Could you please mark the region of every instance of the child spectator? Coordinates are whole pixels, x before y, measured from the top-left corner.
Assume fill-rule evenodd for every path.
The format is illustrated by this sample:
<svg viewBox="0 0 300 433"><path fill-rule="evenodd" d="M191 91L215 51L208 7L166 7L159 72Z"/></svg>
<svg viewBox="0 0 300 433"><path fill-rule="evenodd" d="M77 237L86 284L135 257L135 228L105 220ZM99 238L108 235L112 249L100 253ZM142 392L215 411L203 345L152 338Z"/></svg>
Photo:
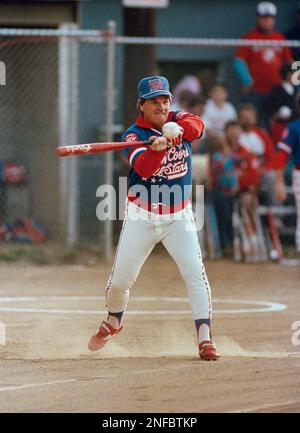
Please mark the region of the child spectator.
<svg viewBox="0 0 300 433"><path fill-rule="evenodd" d="M227 101L229 94L228 90L226 85L222 83L216 83L211 87L209 94L209 98L205 106L203 117L203 120L206 126L207 136L213 136L222 137L224 132L224 127L227 122L231 120L235 120L237 117L236 111L234 107L231 103Z"/></svg>
<svg viewBox="0 0 300 433"><path fill-rule="evenodd" d="M237 121L230 121L225 126L225 134L222 148L214 152L211 156L210 168L211 172L212 197L217 215L221 242L222 247L226 249L232 247L233 236L232 219L233 203L238 194L241 195L241 200L248 208L252 205L254 197L259 187L259 180L260 176L259 167L259 163L257 157L246 149L240 143L240 139L242 132L241 127Z"/></svg>
<svg viewBox="0 0 300 433"><path fill-rule="evenodd" d="M233 202L234 198L238 192L238 178L234 160L228 152L223 143L223 144L215 148L209 148L210 152L210 176L209 187L213 204L216 212L221 246L225 253L232 248L233 233L232 224L232 220Z"/></svg>

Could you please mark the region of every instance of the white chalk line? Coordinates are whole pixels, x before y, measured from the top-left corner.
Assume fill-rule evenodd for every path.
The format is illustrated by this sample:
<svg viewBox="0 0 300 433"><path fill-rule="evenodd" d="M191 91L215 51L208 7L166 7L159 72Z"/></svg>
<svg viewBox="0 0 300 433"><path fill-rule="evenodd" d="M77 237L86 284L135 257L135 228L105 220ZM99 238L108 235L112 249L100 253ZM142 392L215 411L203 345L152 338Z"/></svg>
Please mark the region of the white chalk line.
<svg viewBox="0 0 300 433"><path fill-rule="evenodd" d="M231 411L227 411L227 413L248 413L255 412L261 410L274 409L278 407L288 407L297 404L299 404L299 408L300 406L300 400L295 400L291 401L286 401L282 403L267 404L263 404L263 405L250 407L243 409Z"/></svg>
<svg viewBox="0 0 300 433"><path fill-rule="evenodd" d="M46 382L34 383L12 386L8 386L0 387L0 393L30 389L38 388L69 383L74 383L85 382L102 379L122 378L123 377L142 375L158 373L173 370L191 368L190 363L189 365L173 366L169 366L165 368L140 370L142 371L123 374L110 374L100 375L82 378L72 378L52 381ZM233 411L234 413L243 412L248 412L261 409L267 407L283 406L283 404L277 403L279 404L261 406ZM248 357L252 357L262 355L261 353L249 352ZM283 358L287 357L288 353L281 353L281 357ZM288 405L298 403L297 401L293 401L285 404ZM290 352L296 354L300 357L300 352ZM272 353L268 354L272 356Z"/></svg>
<svg viewBox="0 0 300 433"><path fill-rule="evenodd" d="M66 383L85 382L102 379L107 379L118 378L141 375L164 372L168 370L175 370L179 369L190 368L190 365L183 365L181 366L169 366L165 368L155 369L148 369L130 373L122 374L110 374L100 375L88 377L73 378L53 381L47 382L43 382L31 384L18 385L14 386L8 386L0 387L0 393L3 392L15 391L55 385L65 384Z"/></svg>
<svg viewBox="0 0 300 433"><path fill-rule="evenodd" d="M79 381L76 379L67 379L63 380L59 380L50 382L37 383L33 384L27 384L14 386L0 387L0 392L4 392L11 391L21 390L39 387L48 386L58 384L69 383Z"/></svg>
<svg viewBox="0 0 300 433"><path fill-rule="evenodd" d="M104 301L105 298L100 296L42 296L29 296L27 297L4 297L0 298L0 312L27 313L60 314L102 315L108 312L105 310L59 309L43 308L31 308L9 307L3 307L1 303L36 302L50 301L54 302L69 301L100 301ZM223 310L214 309L214 314L237 314L260 313L282 311L286 309L287 305L277 302L249 300L237 300L229 299L223 300L215 298L214 303L241 305L250 305L259 306L259 308L221 309ZM165 302L176 303L189 302L188 298L172 297L133 297L130 302ZM153 315L166 314L170 315L181 314L190 314L190 310L132 310L128 309L127 315L145 315L149 314Z"/></svg>
<svg viewBox="0 0 300 433"><path fill-rule="evenodd" d="M300 357L300 351L298 352L257 352L247 351L247 352L243 354L243 353L235 355L229 356L231 355L227 355L226 358L240 358L238 357L245 358L243 357L250 358L277 358L281 359L286 358L296 358Z"/></svg>

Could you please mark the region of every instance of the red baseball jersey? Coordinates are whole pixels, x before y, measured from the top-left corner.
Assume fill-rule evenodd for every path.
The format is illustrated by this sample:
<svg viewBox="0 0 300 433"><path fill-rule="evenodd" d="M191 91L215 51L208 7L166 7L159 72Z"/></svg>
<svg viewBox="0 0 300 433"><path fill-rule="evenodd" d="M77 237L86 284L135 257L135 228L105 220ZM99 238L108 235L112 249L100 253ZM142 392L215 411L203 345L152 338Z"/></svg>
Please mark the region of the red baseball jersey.
<svg viewBox="0 0 300 433"><path fill-rule="evenodd" d="M253 84L254 90L263 94L267 94L277 85L281 82L280 69L283 63L289 63L293 61L292 54L288 47L280 48L282 47L239 47L236 53L236 57L246 62L250 73L254 82ZM242 37L242 39L257 40L286 40L285 36L278 32L274 31L268 34L261 33L258 29L254 29Z"/></svg>
<svg viewBox="0 0 300 433"><path fill-rule="evenodd" d="M232 151L232 156L235 162L235 166L237 171L240 191L250 190L257 191L259 184L260 174L259 167L259 163L258 159L255 154L251 153L246 149L242 146L240 144L237 150Z"/></svg>

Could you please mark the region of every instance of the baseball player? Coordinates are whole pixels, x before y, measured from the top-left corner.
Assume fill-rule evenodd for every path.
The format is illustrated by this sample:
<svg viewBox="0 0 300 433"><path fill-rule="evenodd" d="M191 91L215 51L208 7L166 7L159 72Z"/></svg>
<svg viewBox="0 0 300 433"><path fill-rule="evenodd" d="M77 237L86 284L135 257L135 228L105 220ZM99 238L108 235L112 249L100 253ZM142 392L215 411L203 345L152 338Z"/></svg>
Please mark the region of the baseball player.
<svg viewBox="0 0 300 433"><path fill-rule="evenodd" d="M297 212L296 237L296 248L299 255L300 253L300 118L296 119L288 124L287 128L284 132L282 139L277 145L279 150L275 157L275 168L277 169L277 173L275 190L278 201L284 201L286 198L286 192L284 182L284 169L291 155L295 166L294 167L292 178L292 183ZM300 98L298 98L297 103L298 113L300 108Z"/></svg>
<svg viewBox="0 0 300 433"><path fill-rule="evenodd" d="M151 140L151 145L124 149L131 168L129 172L129 188L126 206L126 213L111 274L106 289L106 304L108 311L108 318L102 322L98 332L90 338L89 349L93 351L104 347L108 339L120 332L123 327L123 316L127 306L130 288L136 280L143 264L157 243L162 242L178 266L187 288L192 313L197 333L200 357L205 360L217 360L220 356L211 337L211 322L212 312L211 291L203 263L189 197L191 192L192 178L191 167L192 141L200 137L204 129L204 124L198 116L185 112L170 112L170 104L172 100L168 80L161 76L153 76L142 79L137 87L138 95L137 106L140 114L135 123L125 131L122 137L122 141ZM163 126L170 121L178 124L176 136L167 140L162 133Z"/></svg>

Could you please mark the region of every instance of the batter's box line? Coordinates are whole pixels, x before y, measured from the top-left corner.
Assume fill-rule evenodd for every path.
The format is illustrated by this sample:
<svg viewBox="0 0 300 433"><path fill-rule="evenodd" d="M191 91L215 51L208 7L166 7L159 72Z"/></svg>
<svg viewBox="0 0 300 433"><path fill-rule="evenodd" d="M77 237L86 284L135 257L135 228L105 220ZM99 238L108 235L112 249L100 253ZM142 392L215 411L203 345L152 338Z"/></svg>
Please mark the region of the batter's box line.
<svg viewBox="0 0 300 433"><path fill-rule="evenodd" d="M69 302L100 301L104 301L104 297L96 296L39 296L37 297L30 296L26 297L4 297L0 298L0 312L26 313L39 314L67 314L96 315L107 314L106 310L61 309L51 308L29 308L4 306L2 304L32 302L39 302L40 303L49 301L56 302L68 301ZM268 301L243 300L229 299L223 300L215 298L214 303L254 306L258 308L249 308L214 310L214 314L247 314L273 312L284 311L287 307L287 305L280 303ZM162 315L191 314L190 310L129 310L125 313L128 315ZM133 297L130 302L154 302L187 303L189 298L169 297Z"/></svg>

